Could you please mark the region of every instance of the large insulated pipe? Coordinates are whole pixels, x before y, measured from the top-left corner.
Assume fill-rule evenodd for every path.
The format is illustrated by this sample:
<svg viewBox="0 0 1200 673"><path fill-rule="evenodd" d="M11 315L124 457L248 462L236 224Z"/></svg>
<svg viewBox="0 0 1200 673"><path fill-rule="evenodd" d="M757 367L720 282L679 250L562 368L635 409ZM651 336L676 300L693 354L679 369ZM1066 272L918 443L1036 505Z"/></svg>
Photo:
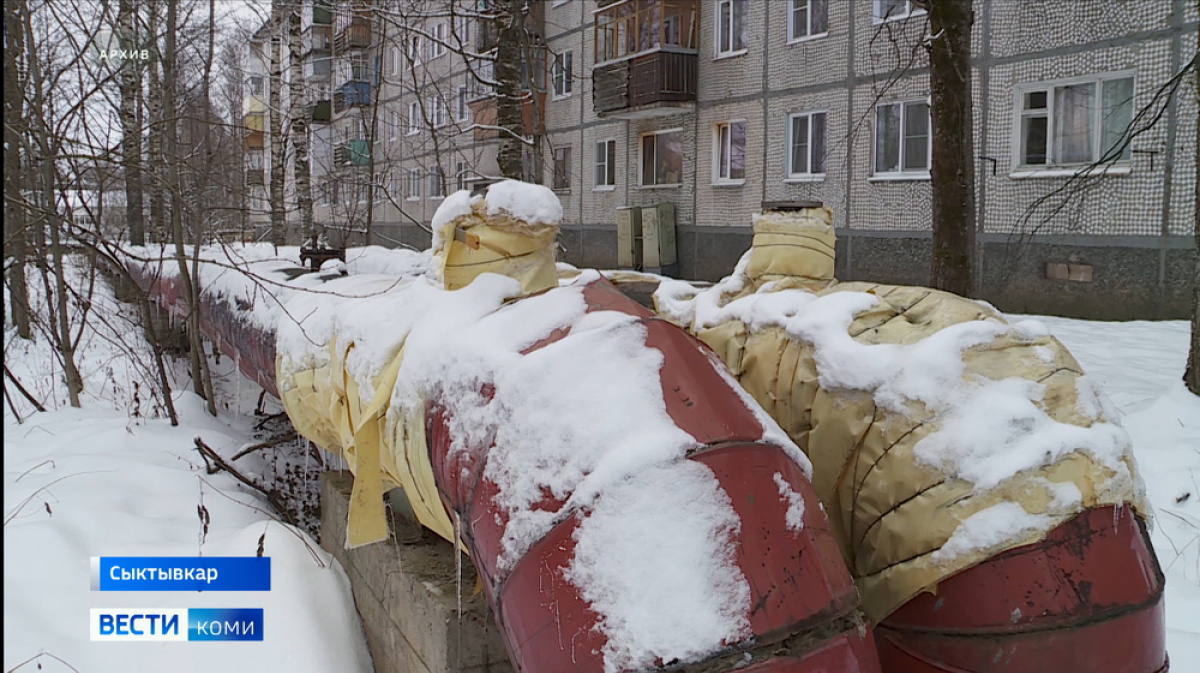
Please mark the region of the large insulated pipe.
<svg viewBox="0 0 1200 673"><path fill-rule="evenodd" d="M697 340L628 299L605 280L596 280L582 289L589 312L607 311L633 316L645 331L645 345L661 353L660 387L668 415L679 429L695 438L696 446L680 459L689 465L678 474L710 473L732 507L738 533L724 543L749 591L744 610L736 611L748 628L739 640L680 670L711 671L845 672L877 670L870 631L857 616L857 594L803 468L764 424L765 417L738 389L715 356ZM650 475L644 480L637 475L611 493L600 492L589 509L570 506L571 494L547 494L537 507L557 522L516 560L502 563L508 512L499 501L497 485L484 476L491 448L486 442L471 442L456 450L451 419L437 399L430 400L427 437L434 475L445 506L463 525L463 537L517 668L527 673L628 670L612 664L612 656L630 645L612 642L610 633L624 633L623 620L637 621L636 610L650 610L643 625L686 630L691 615L653 614L653 604L612 605L576 579L582 530L610 523L605 499L639 500L636 489L671 488ZM598 561L614 573L637 571L640 556L651 556L654 549L622 544L607 550L586 549L588 555L611 553ZM625 511L629 539L651 544L681 544L670 530L656 531L660 539L646 538L641 518L649 515L630 505ZM567 334L561 330L531 346L527 354L547 347ZM642 661L648 669L680 665L680 661ZM590 411L578 409L581 419Z"/></svg>
<svg viewBox="0 0 1200 673"><path fill-rule="evenodd" d="M835 533L873 624L884 673L1055 673L1062 671L1157 673L1166 670L1162 573L1147 535L1142 497L1128 436L1114 424L1102 398L1063 345L1035 324L1011 325L991 306L935 290L868 283L838 283L833 277L834 234L827 208L767 210L756 220L754 245L732 275L706 291L668 283L655 295L662 313L689 327L721 354L745 389L764 406L813 461L813 486L830 513Z"/></svg>

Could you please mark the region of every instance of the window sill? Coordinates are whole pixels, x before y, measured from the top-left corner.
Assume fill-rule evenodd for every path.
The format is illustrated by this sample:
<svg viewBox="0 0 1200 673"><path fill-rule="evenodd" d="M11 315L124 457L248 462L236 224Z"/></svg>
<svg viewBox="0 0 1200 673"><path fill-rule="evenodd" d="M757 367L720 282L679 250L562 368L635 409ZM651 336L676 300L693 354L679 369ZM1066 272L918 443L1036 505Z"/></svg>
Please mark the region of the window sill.
<svg viewBox="0 0 1200 673"><path fill-rule="evenodd" d="M650 185L639 185L636 189L645 190L668 189L676 189L682 187L682 183L672 183L674 184Z"/></svg>
<svg viewBox="0 0 1200 673"><path fill-rule="evenodd" d="M804 175L794 175L787 177L782 181L786 184L795 184L819 182L823 182L826 178L826 174L808 174Z"/></svg>
<svg viewBox="0 0 1200 673"><path fill-rule="evenodd" d="M1130 165L1114 166L1109 165L1095 168L1083 167L1071 168L1067 167L1039 169L1024 167L1009 173L1007 177L1014 179L1072 177L1082 175L1128 175L1133 171Z"/></svg>
<svg viewBox="0 0 1200 673"><path fill-rule="evenodd" d="M406 197L405 201L408 202L418 202L421 200L420 197Z"/></svg>
<svg viewBox="0 0 1200 673"><path fill-rule="evenodd" d="M927 172L897 172L893 173L886 173L876 174L868 177L868 182L885 182L908 181L930 181L930 174Z"/></svg>
<svg viewBox="0 0 1200 673"><path fill-rule="evenodd" d="M741 179L739 180L716 180L711 183L712 187L720 188L741 187L745 185L745 179Z"/></svg>
<svg viewBox="0 0 1200 673"><path fill-rule="evenodd" d="M827 31L821 33L789 39L786 44L789 45L799 44L805 42L812 41L823 38L828 37L829 33Z"/></svg>
<svg viewBox="0 0 1200 673"><path fill-rule="evenodd" d="M560 101L569 99L572 97L572 93L559 94L555 93L557 94L552 95L551 100L554 101Z"/></svg>
<svg viewBox="0 0 1200 673"><path fill-rule="evenodd" d="M552 188L552 191L557 194L563 194L568 195L571 193L571 189L569 187L565 188Z"/></svg>
<svg viewBox="0 0 1200 673"><path fill-rule="evenodd" d="M739 50L727 52L718 52L713 59L715 61L738 57L748 53L748 48L744 48Z"/></svg>
<svg viewBox="0 0 1200 673"><path fill-rule="evenodd" d="M592 187L592 192L611 192L615 190L616 185L600 185Z"/></svg>

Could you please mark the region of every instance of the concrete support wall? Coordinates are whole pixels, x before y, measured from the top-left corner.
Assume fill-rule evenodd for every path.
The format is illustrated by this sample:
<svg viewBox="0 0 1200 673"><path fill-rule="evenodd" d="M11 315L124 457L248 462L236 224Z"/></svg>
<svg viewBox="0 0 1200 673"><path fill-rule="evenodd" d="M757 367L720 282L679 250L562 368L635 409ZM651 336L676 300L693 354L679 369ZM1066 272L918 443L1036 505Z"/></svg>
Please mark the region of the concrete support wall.
<svg viewBox="0 0 1200 673"><path fill-rule="evenodd" d="M392 519L392 536L388 541L352 550L343 549L347 512L353 477L347 472L327 472L321 479L321 545L340 561L351 581L356 607L362 619L376 673L509 673L513 670L499 632L482 593L474 593L477 574L464 554L461 578L457 579L453 546L394 515ZM461 613L458 607L456 587L461 587Z"/></svg>

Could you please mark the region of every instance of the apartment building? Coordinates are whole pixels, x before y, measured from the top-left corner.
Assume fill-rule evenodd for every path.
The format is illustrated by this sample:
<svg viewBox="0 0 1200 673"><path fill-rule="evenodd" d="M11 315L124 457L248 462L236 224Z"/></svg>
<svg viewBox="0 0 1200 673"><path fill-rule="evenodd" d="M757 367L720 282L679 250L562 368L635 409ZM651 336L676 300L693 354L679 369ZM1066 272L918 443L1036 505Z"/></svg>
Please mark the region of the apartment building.
<svg viewBox="0 0 1200 673"><path fill-rule="evenodd" d="M665 269L684 278L715 279L727 272L750 243L752 214L771 202L819 201L832 209L838 231L837 277L917 284L928 283L930 227L928 72L922 41L928 34L927 16L909 0L548 0L530 3L526 24L544 40L545 50L521 67L534 94L525 107L526 133L542 137L540 145L528 148L528 176L556 189L565 209L562 259L585 266L617 267L618 216L622 209L667 205L673 211L676 264ZM1113 318L1181 316L1189 307L1197 105L1186 84L1172 97L1164 89L1196 53L1197 9L1190 0L1075 0L1069 1L974 0L974 110L978 220L978 295L1010 310L1046 311ZM350 38L337 50L340 17L365 13L366 3L333 2L333 97L349 82L368 81L366 96L332 109L328 167L313 167L319 224L359 239L369 223L374 243L422 246L428 242L427 224L446 192L498 175L489 52L495 43L473 0L399 0L373 3L357 72Z"/></svg>

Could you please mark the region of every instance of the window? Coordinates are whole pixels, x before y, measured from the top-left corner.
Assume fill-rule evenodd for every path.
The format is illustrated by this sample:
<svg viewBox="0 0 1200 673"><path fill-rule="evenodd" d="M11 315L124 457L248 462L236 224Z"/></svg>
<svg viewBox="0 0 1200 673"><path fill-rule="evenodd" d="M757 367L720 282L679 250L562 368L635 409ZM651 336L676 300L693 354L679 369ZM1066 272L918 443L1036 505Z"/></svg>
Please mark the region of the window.
<svg viewBox="0 0 1200 673"><path fill-rule="evenodd" d="M827 34L828 26L827 18L828 0L790 0L788 28L788 42L795 41Z"/></svg>
<svg viewBox="0 0 1200 673"><path fill-rule="evenodd" d="M562 97L570 95L573 89L573 52L568 50L560 53L555 56L553 67L553 84L556 97Z"/></svg>
<svg viewBox="0 0 1200 673"><path fill-rule="evenodd" d="M788 137L787 178L802 178L825 174L826 112L812 112L810 113L797 113L789 116Z"/></svg>
<svg viewBox="0 0 1200 673"><path fill-rule="evenodd" d="M400 173L394 171L389 174L387 193L389 199L394 198L399 193L400 181Z"/></svg>
<svg viewBox="0 0 1200 673"><path fill-rule="evenodd" d="M430 169L429 176L429 197L432 199L439 199L444 197L444 173L439 165Z"/></svg>
<svg viewBox="0 0 1200 673"><path fill-rule="evenodd" d="M416 64L420 62L421 48L421 35L413 35L409 37L408 46L408 57L411 63Z"/></svg>
<svg viewBox="0 0 1200 673"><path fill-rule="evenodd" d="M616 140L606 140L595 143L594 184L594 188L610 188L615 186L616 168L616 159L615 155L616 145Z"/></svg>
<svg viewBox="0 0 1200 673"><path fill-rule="evenodd" d="M357 52L350 55L350 78L352 81L365 82L371 79L370 56L364 52Z"/></svg>
<svg viewBox="0 0 1200 673"><path fill-rule="evenodd" d="M419 102L411 102L409 106L408 131L408 135L413 135L419 132L421 127L422 117Z"/></svg>
<svg viewBox="0 0 1200 673"><path fill-rule="evenodd" d="M455 173L456 181L456 190L462 190L467 189L467 182L468 170L465 162L456 162L456 169Z"/></svg>
<svg viewBox="0 0 1200 673"><path fill-rule="evenodd" d="M469 113L469 107L467 103L468 98L466 85L459 85L456 91L456 118L459 122L467 120Z"/></svg>
<svg viewBox="0 0 1200 673"><path fill-rule="evenodd" d="M392 47L389 49L390 61L390 69L393 76L397 76L401 74L402 70L402 65L400 55L400 49L397 47Z"/></svg>
<svg viewBox="0 0 1200 673"><path fill-rule="evenodd" d="M873 22L878 23L907 18L914 15L925 13L925 10L919 7L911 0L873 0Z"/></svg>
<svg viewBox="0 0 1200 673"><path fill-rule="evenodd" d="M433 24L431 31L429 50L429 58L432 60L444 55L447 51L446 42L446 25L443 21Z"/></svg>
<svg viewBox="0 0 1200 673"><path fill-rule="evenodd" d="M389 130L389 136L391 140L395 140L398 134L400 125L399 118L399 112L393 109L388 111L388 119L387 123Z"/></svg>
<svg viewBox="0 0 1200 673"><path fill-rule="evenodd" d="M713 179L714 183L740 183L745 181L745 144L746 138L744 122L730 122L717 124L714 129L715 158Z"/></svg>
<svg viewBox="0 0 1200 673"><path fill-rule="evenodd" d="M467 46L470 42L470 36L471 18L466 16L458 16L455 20L455 38L460 45Z"/></svg>
<svg viewBox="0 0 1200 673"><path fill-rule="evenodd" d="M569 190L571 185L570 165L571 161L571 147L560 147L553 150L553 178L552 185L554 190Z"/></svg>
<svg viewBox="0 0 1200 673"><path fill-rule="evenodd" d="M929 122L929 105L923 100L900 103L877 105L874 170L875 174L898 173L928 173L930 153Z"/></svg>
<svg viewBox="0 0 1200 673"><path fill-rule="evenodd" d="M1056 84L1025 85L1017 89L1017 105L1020 112L1017 131L1019 163L1026 166L1089 164L1104 160L1128 160L1131 148L1121 146L1133 114L1133 77L1101 77Z"/></svg>
<svg viewBox="0 0 1200 673"><path fill-rule="evenodd" d="M422 173L420 169L409 169L407 176L406 192L405 196L408 201L415 201L421 199L421 183Z"/></svg>
<svg viewBox="0 0 1200 673"><path fill-rule="evenodd" d="M258 96L263 94L263 78L260 76L250 76L248 83L251 95Z"/></svg>
<svg viewBox="0 0 1200 673"><path fill-rule="evenodd" d="M717 56L735 55L746 50L746 39L745 24L746 0L719 0L716 14Z"/></svg>
<svg viewBox="0 0 1200 673"><path fill-rule="evenodd" d="M429 98L429 108L431 119L431 124L433 128L439 128L443 126L447 123L445 102L440 96L434 95Z"/></svg>
<svg viewBox="0 0 1200 673"><path fill-rule="evenodd" d="M682 167L683 159L681 130L672 130L645 134L640 137L641 161L641 186L651 186L678 185L682 183Z"/></svg>

